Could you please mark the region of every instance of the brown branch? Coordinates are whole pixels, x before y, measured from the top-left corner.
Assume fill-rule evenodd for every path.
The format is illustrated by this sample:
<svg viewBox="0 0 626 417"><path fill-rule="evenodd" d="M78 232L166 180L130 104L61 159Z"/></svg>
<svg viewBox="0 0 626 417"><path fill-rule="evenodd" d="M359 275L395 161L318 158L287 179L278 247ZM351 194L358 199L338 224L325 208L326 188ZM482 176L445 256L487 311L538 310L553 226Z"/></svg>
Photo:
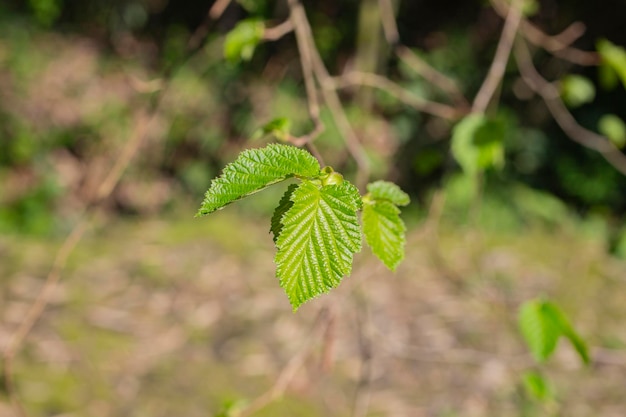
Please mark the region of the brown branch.
<svg viewBox="0 0 626 417"><path fill-rule="evenodd" d="M396 45L400 40L399 34L397 26L395 19L395 11L393 10L393 6L390 0L379 0L378 2L379 4L380 16L384 34L387 41L390 45Z"/></svg>
<svg viewBox="0 0 626 417"><path fill-rule="evenodd" d="M599 65L600 59L596 52L586 51L571 47L572 43L584 34L586 28L581 22L574 22L558 35L551 36L542 31L535 25L526 19L522 19L520 26L520 31L527 40L537 46L541 47L555 56L578 65L587 66ZM491 0L492 5L496 13L503 17L507 16L509 12L509 7L507 3L501 0Z"/></svg>
<svg viewBox="0 0 626 417"><path fill-rule="evenodd" d="M187 42L187 50L193 50L198 49L209 32L211 23L219 19L231 2L233 0L217 0L211 7L203 21L196 29Z"/></svg>
<svg viewBox="0 0 626 417"><path fill-rule="evenodd" d="M291 19L293 23L303 66L303 72L311 70L317 79L322 88L322 95L338 128L344 139L349 152L356 162L358 167L356 184L360 188L364 188L365 184L369 178L370 168L366 153L351 125L344 110L336 90L334 88L334 83L325 66L314 43L312 31L304 9L299 0L289 0L288 4L291 11ZM305 80L309 102L309 111L313 113L311 105L317 103L316 89L312 76L305 73ZM317 116L319 119L319 107L316 107Z"/></svg>
<svg viewBox="0 0 626 417"><path fill-rule="evenodd" d="M515 46L515 55L522 78L531 89L541 97L557 123L570 139L601 154L613 167L626 176L626 156L605 137L580 126L561 100L559 90L551 83L542 77L532 63L532 58L526 44L519 39Z"/></svg>
<svg viewBox="0 0 626 417"><path fill-rule="evenodd" d="M444 92L450 95L451 99L459 105L463 107L467 106L468 102L464 95L453 79L440 72L431 66L407 47L403 45L399 45L395 48L395 52L400 59L417 73L421 75L424 79Z"/></svg>
<svg viewBox="0 0 626 417"><path fill-rule="evenodd" d="M317 89L315 81L312 59L313 52L311 43L312 35L310 28L307 24L302 24L303 20L306 23L306 16L302 5L297 1L293 0L289 0L290 14L289 21L291 25L291 29L295 32L306 91L309 115L314 124L313 130L307 135L298 138L293 137L291 141L294 145L299 146L306 145L309 150L320 162L323 166L323 160L319 152L312 142L326 129L320 118L320 109Z"/></svg>
<svg viewBox="0 0 626 417"><path fill-rule="evenodd" d="M385 77L376 74L353 71L345 74L340 77L333 78L335 88L341 89L356 85L364 85L376 88L386 92L398 99L400 101L414 108L419 111L449 120L457 120L465 113L456 108L443 104L423 99L410 93L409 91Z"/></svg>
<svg viewBox="0 0 626 417"><path fill-rule="evenodd" d="M275 26L269 28L265 28L263 39L269 41L275 41L281 38L294 30L293 24L291 20L287 20Z"/></svg>
<svg viewBox="0 0 626 417"><path fill-rule="evenodd" d="M454 80L435 69L405 46L400 43L399 33L395 19L395 14L390 0L379 0L379 7L383 29L387 42L394 47L395 54L407 65L429 82L448 94L455 102L464 107L467 105L467 101L460 89Z"/></svg>
<svg viewBox="0 0 626 417"><path fill-rule="evenodd" d="M484 113L503 78L513 45L518 28L522 18L521 4L521 0L512 0L512 6L509 10L501 36L497 46L496 52L487 75L472 104L472 112L479 113Z"/></svg>
<svg viewBox="0 0 626 417"><path fill-rule="evenodd" d="M216 20L220 18L224 12L231 2L231 0L216 0L216 1L210 9L208 15L211 19Z"/></svg>

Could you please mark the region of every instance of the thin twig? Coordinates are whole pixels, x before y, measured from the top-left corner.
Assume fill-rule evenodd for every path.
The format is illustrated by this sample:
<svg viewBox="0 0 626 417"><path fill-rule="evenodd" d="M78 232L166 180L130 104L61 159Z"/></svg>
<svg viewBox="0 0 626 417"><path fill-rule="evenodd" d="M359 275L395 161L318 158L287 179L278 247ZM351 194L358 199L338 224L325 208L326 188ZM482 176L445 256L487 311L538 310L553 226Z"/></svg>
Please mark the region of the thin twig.
<svg viewBox="0 0 626 417"><path fill-rule="evenodd" d="M449 120L458 120L464 113L459 109L443 104L426 100L412 94L407 90L396 83L385 77L372 73L367 73L354 71L349 73L344 74L340 77L334 77L335 87L340 89L355 85L364 85L376 88L386 92L393 96L402 102L422 112Z"/></svg>
<svg viewBox="0 0 626 417"><path fill-rule="evenodd" d="M301 56L305 55L311 59L312 71L322 88L322 94L325 102L335 122L345 141L347 149L357 163L357 187L363 189L369 178L370 166L367 155L348 119L335 88L334 83L325 66L314 43L312 31L304 9L299 0L289 0L289 5ZM310 97L308 85L306 94Z"/></svg>
<svg viewBox="0 0 626 417"><path fill-rule="evenodd" d="M407 47L403 45L398 45L395 49L396 54L401 60L432 85L436 86L444 92L450 95L450 98L460 106L464 107L468 106L468 102L455 81L441 72L434 68Z"/></svg>
<svg viewBox="0 0 626 417"><path fill-rule="evenodd" d="M232 0L217 0L212 6L201 24L196 29L187 42L187 50L194 50L198 49L209 32L211 24L220 18Z"/></svg>
<svg viewBox="0 0 626 417"><path fill-rule="evenodd" d="M291 20L287 20L275 26L269 28L265 28L263 38L268 41L275 41L281 38L294 30L293 24Z"/></svg>
<svg viewBox="0 0 626 417"><path fill-rule="evenodd" d="M407 65L429 82L449 94L453 101L464 107L468 104L466 99L454 80L435 69L405 46L401 44L393 7L390 0L379 0L380 15L384 33L387 41L394 49L395 54Z"/></svg>
<svg viewBox="0 0 626 417"><path fill-rule="evenodd" d="M551 83L542 77L532 63L532 58L526 44L521 40L517 40L515 47L515 55L522 78L533 91L541 96L547 107L557 123L570 139L601 154L613 167L626 176L626 156L605 137L580 126L561 100L559 90Z"/></svg>
<svg viewBox="0 0 626 417"><path fill-rule="evenodd" d="M526 19L522 19L520 26L520 31L526 39L537 46L541 47L554 55L564 60L583 66L591 66L598 65L600 61L598 54L592 51L584 51L570 46L577 39L585 33L585 25L579 22L574 22L558 35L551 36L542 31L535 25ZM509 5L505 2L501 0L491 0L494 9L500 16L504 17L508 15L509 11Z"/></svg>
<svg viewBox="0 0 626 417"><path fill-rule="evenodd" d="M297 146L301 146L306 145L309 150L320 162L323 166L323 160L319 152L312 142L326 129L320 118L320 108L317 89L315 82L312 59L311 43L308 38L313 38L309 27L300 23L304 20L306 23L306 18L304 10L301 4L297 1L293 0L289 0L290 14L289 20L292 28L295 32L306 91L309 115L314 124L313 130L307 135L297 138L292 138L291 142Z"/></svg>
<svg viewBox="0 0 626 417"><path fill-rule="evenodd" d="M231 2L231 0L217 0L210 9L208 14L211 19L216 20L220 18L224 12Z"/></svg>
<svg viewBox="0 0 626 417"><path fill-rule="evenodd" d="M399 34L397 26L395 19L395 12L392 4L390 0L378 0L380 16L384 34L387 41L389 45L395 46L400 40Z"/></svg>
<svg viewBox="0 0 626 417"><path fill-rule="evenodd" d="M484 113L499 85L503 78L513 45L518 28L522 18L521 4L521 0L513 0L503 28L501 36L497 46L496 52L487 75L472 104L472 112L479 113Z"/></svg>

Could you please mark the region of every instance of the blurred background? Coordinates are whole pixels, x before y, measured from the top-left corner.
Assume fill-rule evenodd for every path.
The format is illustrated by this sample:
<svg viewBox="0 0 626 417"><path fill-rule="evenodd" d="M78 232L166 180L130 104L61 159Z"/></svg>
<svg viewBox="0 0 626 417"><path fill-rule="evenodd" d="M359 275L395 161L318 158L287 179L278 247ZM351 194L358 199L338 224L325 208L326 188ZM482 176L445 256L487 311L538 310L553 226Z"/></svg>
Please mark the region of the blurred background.
<svg viewBox="0 0 626 417"><path fill-rule="evenodd" d="M356 87L342 90L343 104L372 165L371 178L395 181L412 196L412 204L402 212L409 229L406 260L395 274L387 272L366 248L356 258L353 272L334 293L305 304L295 315L275 277L269 219L284 188L272 188L201 220L193 218L211 179L244 148L262 146L271 139L251 139L258 128L278 116L289 119L295 135L312 129L294 34L258 45L246 59L224 59L224 37L244 19L256 18L274 27L290 16L286 0L232 0L216 21L208 16L213 0L1 0L0 5L0 346L4 349L41 288L64 239L88 208L91 213L85 235L71 255L43 316L18 352L13 370L15 390L25 411L32 416L236 416L287 377L278 397L252 414L260 416L622 416L626 405L626 295L626 178L597 153L572 141L560 129L541 100L524 83L512 58L491 111L502 152L502 162L486 168L477 183L461 169L450 147L456 123L419 112L381 92ZM395 2L400 39L421 59L454 81L464 97L474 97L490 67L504 21L485 1L400 1ZM384 39L376 0L303 1L318 49L331 74L341 74L355 68L383 74L417 97L461 106L396 57ZM537 48L533 61L545 78L556 81L562 98L580 125L609 137L618 148L626 144L626 58L609 73L600 62L582 67ZM548 34L558 34L576 21L587 27L573 46L592 52L606 39L617 49L626 44L623 22L626 6L622 1L586 2L544 0L528 3L527 18ZM538 366L530 357L517 328L517 309L523 301L542 296L557 301L592 348L592 366L581 366L572 348L562 341L550 362ZM315 142L327 163L353 180L357 169L327 108L320 112L327 129ZM98 188L136 135L143 139L119 182L103 200ZM17 415L6 386L0 384L0 417ZM540 372L543 383L529 383L528 372Z"/></svg>

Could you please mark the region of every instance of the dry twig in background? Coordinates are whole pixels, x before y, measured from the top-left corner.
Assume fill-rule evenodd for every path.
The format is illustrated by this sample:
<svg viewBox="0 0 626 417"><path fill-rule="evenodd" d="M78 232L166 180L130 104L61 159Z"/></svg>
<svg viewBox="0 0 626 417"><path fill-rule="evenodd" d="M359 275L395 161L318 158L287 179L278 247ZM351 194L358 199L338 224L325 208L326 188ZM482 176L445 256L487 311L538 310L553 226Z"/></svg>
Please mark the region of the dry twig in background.
<svg viewBox="0 0 626 417"><path fill-rule="evenodd" d="M363 85L373 87L385 92L393 96L400 101L410 106L419 111L445 119L454 121L459 119L465 113L456 108L443 104L423 99L411 93L396 83L385 77L377 74L353 71L345 74L339 77L334 77L335 87L339 89L357 85Z"/></svg>
<svg viewBox="0 0 626 417"><path fill-rule="evenodd" d="M600 61L597 52L584 51L570 46L572 43L584 34L586 28L581 22L575 22L569 26L561 33L553 36L548 35L542 31L534 24L523 18L520 24L520 31L528 41L542 48L560 58L578 65L589 66L598 65ZM505 1L499 0L492 0L491 3L495 11L503 18L509 14L509 6Z"/></svg>
<svg viewBox="0 0 626 417"><path fill-rule="evenodd" d="M578 124L561 99L559 91L554 85L541 76L533 64L531 55L524 41L518 40L515 45L515 55L522 78L531 89L541 97L557 123L570 139L601 154L613 167L626 176L626 156L605 137L589 130Z"/></svg>
<svg viewBox="0 0 626 417"><path fill-rule="evenodd" d="M406 64L430 83L448 94L453 101L462 108L469 106L467 100L454 80L435 69L405 46L401 44L394 11L390 0L379 0L380 14L384 33L387 41L394 49L395 54Z"/></svg>
<svg viewBox="0 0 626 417"><path fill-rule="evenodd" d="M338 128L344 139L348 150L356 162L358 167L356 185L363 190L370 176L370 164L366 153L349 121L335 88L333 80L325 66L314 43L312 32L311 28L302 5L298 0L289 0L289 5L291 12L291 17L295 30L297 38L301 39L298 45L301 56L305 54L312 59L310 63L314 74L321 86L322 95ZM310 101L312 93L307 85L307 94ZM305 74L305 83L307 78Z"/></svg>
<svg viewBox="0 0 626 417"><path fill-rule="evenodd" d="M513 0L507 16L503 30L493 59L487 75L472 104L472 112L479 113L484 113L502 80L510 56L517 31L522 18L521 4L521 0Z"/></svg>

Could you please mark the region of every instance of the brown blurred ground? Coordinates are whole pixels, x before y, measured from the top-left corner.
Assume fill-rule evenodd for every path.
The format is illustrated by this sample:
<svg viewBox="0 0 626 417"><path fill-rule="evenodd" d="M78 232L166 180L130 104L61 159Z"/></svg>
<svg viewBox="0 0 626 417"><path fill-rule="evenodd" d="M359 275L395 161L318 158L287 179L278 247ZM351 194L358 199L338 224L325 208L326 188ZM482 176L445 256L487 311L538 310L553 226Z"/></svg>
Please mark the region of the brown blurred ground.
<svg viewBox="0 0 626 417"><path fill-rule="evenodd" d="M311 344L304 366L298 370L283 399L255 414L261 416L350 416L354 403L367 404L370 416L493 416L548 415L546 410L531 404L521 388L520 374L535 367L516 330L516 309L522 301L544 293L558 301L593 347L595 362L587 369L581 367L572 349L563 341L545 370L556 388L558 402L548 409L566 416L621 416L625 408L626 351L605 349L624 346L626 334L621 324L626 313L623 291L626 264L607 257L597 241L574 236L566 227L551 232L532 227L517 235L478 232L471 229L447 229L444 222L437 261L434 236L423 227L410 232L407 259L395 275L386 271L367 251L357 256L354 272L333 294L311 301L294 314L274 276L272 241L265 227L237 216L236 210L190 221L190 215L140 221L114 221L111 226L96 225L74 255L52 302L18 358L15 377L22 401L33 416L53 415L74 416L211 416L228 400L251 400L271 387L280 372L305 343ZM0 237L0 274L4 277L0 289L0 345L4 345L38 290L50 264L57 243L5 237ZM324 336L310 340L311 326L320 309L329 307L333 326ZM12 416L6 397L0 408L2 416Z"/></svg>

